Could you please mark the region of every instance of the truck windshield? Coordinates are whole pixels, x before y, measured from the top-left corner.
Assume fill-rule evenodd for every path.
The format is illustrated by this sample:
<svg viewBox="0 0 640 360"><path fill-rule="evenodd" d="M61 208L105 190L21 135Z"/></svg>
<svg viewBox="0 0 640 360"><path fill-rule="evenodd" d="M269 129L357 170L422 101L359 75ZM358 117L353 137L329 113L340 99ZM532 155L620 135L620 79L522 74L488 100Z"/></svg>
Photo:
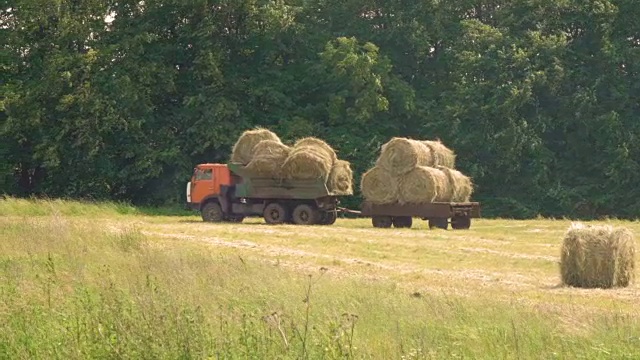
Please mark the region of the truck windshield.
<svg viewBox="0 0 640 360"><path fill-rule="evenodd" d="M195 179L196 181L207 180L212 180L213 176L212 175L212 169L196 169L195 174Z"/></svg>

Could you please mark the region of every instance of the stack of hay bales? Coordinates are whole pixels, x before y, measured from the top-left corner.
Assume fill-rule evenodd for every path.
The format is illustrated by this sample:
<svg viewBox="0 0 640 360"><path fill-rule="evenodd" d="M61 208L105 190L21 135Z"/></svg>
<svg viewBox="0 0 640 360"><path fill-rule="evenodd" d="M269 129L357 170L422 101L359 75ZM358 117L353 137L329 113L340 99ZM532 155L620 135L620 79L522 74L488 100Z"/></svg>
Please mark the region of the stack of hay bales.
<svg viewBox="0 0 640 360"><path fill-rule="evenodd" d="M364 198L374 203L385 204L397 202L403 204L407 203L454 202L468 202L473 190L471 179L453 168L455 164L455 153L439 141L420 141L411 139L395 137L382 146L380 155L375 166L363 175L361 183L361 188Z"/></svg>
<svg viewBox="0 0 640 360"><path fill-rule="evenodd" d="M234 146L231 158L231 162L241 163L258 176L281 179L298 180L306 180L321 179L326 183L329 190L337 194L348 195L353 193L352 183L353 175L349 162L338 159L335 150L321 139L310 137L300 139L291 147L284 145L276 134L268 130L260 128L246 131L241 135Z"/></svg>
<svg viewBox="0 0 640 360"><path fill-rule="evenodd" d="M635 267L635 243L632 232L625 228L615 228L611 226L587 226L580 223L576 223L571 225L564 238L561 254L560 268L562 281L565 285L584 288L600 288L627 287L633 279Z"/></svg>
<svg viewBox="0 0 640 360"><path fill-rule="evenodd" d="M328 184L328 188L337 193L352 194L353 192L353 172L348 161L342 160L336 160L329 175Z"/></svg>
<svg viewBox="0 0 640 360"><path fill-rule="evenodd" d="M240 163L244 165L248 165L254 157L254 147L260 142L264 140L270 140L280 144L282 143L279 137L274 133L266 129L256 128L257 129L244 131L235 144L232 151L231 162Z"/></svg>
<svg viewBox="0 0 640 360"><path fill-rule="evenodd" d="M320 178L326 181L337 158L335 151L325 142L316 138L310 137L298 140L294 145L292 150L282 166L284 176L288 179L316 179Z"/></svg>
<svg viewBox="0 0 640 360"><path fill-rule="evenodd" d="M291 152L291 148L279 141L273 140L262 140L255 145L252 150L253 154L251 159L246 166L258 175L266 177L282 177L282 165L285 161Z"/></svg>

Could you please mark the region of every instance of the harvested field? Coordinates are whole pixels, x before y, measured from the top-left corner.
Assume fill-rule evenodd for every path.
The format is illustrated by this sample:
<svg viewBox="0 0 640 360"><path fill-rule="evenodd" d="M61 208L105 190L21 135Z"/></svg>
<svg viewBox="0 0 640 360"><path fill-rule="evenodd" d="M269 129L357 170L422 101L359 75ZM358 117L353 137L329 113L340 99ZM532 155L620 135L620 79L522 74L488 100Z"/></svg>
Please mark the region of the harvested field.
<svg viewBox="0 0 640 360"><path fill-rule="evenodd" d="M469 231L428 230L426 222L414 218L413 229L373 229L369 219L339 219L334 226L266 226L261 219L251 218L240 224L205 224L196 216L152 216L128 207L79 205L62 202L43 202L34 207L15 202L0 205L0 233L6 241L0 242L5 307L0 304L0 339L12 358L28 358L24 340L29 335L32 353L81 352L91 357L113 353L111 338L117 335L120 353L141 357L140 344L157 356L177 357L185 349L182 334L189 334L189 345L207 353L227 341L231 357L241 357L242 351L250 351L260 357L296 358L301 341L281 323L302 329L307 311L312 329L308 339L334 352L345 343L325 338L339 324L355 331L351 348L355 356L378 359L409 357L409 352L400 349L400 344L417 344L413 347L432 351L432 357L443 358L456 351L463 351L466 358L634 358L638 351L640 313L637 307L640 287L636 281L621 289L581 289L562 286L559 269L562 241L570 222L563 220L476 220ZM79 318L86 330L79 343L74 332L56 331L72 327ZM624 226L640 234L639 222L607 221L607 225ZM68 341L69 348L53 349L51 340ZM256 345L245 349L247 330ZM353 314L351 324L341 314ZM516 330L518 345L511 338ZM426 328L432 338L424 338ZM314 348L309 353L321 356ZM285 347L283 337L292 348Z"/></svg>

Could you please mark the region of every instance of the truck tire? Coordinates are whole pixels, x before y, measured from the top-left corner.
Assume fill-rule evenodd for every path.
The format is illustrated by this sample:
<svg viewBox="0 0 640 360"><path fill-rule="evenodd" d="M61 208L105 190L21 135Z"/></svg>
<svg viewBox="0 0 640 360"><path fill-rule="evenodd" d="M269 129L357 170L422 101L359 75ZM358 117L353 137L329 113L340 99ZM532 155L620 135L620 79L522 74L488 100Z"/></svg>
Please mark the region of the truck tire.
<svg viewBox="0 0 640 360"><path fill-rule="evenodd" d="M336 211L329 211L327 212L322 212L319 224L324 225L331 225L335 223L337 219L337 215Z"/></svg>
<svg viewBox="0 0 640 360"><path fill-rule="evenodd" d="M460 230L469 229L471 224L471 218L469 217L453 217L451 220L451 226L453 229Z"/></svg>
<svg viewBox="0 0 640 360"><path fill-rule="evenodd" d="M397 228L411 228L412 226L412 217L406 216L400 216L396 217L393 217L392 222L393 222L393 226Z"/></svg>
<svg viewBox="0 0 640 360"><path fill-rule="evenodd" d="M264 219L267 224L283 224L287 220L289 216L287 208L283 205L276 202L272 202L267 205L264 209L263 214Z"/></svg>
<svg viewBox="0 0 640 360"><path fill-rule="evenodd" d="M372 219L372 223L373 227L378 228L390 228L392 225L392 218L389 216L373 216Z"/></svg>
<svg viewBox="0 0 640 360"><path fill-rule="evenodd" d="M293 222L299 225L313 225L319 223L321 219L321 215L318 209L310 205L306 204L298 204L295 208L292 214Z"/></svg>
<svg viewBox="0 0 640 360"><path fill-rule="evenodd" d="M224 219L224 214L220 206L217 202L207 202L201 209L201 214L203 221L208 222L222 222Z"/></svg>
<svg viewBox="0 0 640 360"><path fill-rule="evenodd" d="M429 228L432 229L437 228L447 230L448 226L448 219L446 218L431 218L428 220L429 224Z"/></svg>

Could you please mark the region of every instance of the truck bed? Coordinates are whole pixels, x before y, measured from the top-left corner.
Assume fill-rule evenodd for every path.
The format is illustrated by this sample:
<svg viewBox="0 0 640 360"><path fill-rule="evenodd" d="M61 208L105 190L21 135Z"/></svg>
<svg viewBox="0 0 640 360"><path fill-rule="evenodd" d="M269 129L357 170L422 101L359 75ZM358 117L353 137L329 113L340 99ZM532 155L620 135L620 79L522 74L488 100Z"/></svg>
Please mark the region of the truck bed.
<svg viewBox="0 0 640 360"><path fill-rule="evenodd" d="M297 180L283 179L265 177L261 177L253 173L248 169L240 164L230 163L228 166L232 173L242 178L235 186L235 196L239 198L270 199L291 199L308 200L338 196L351 195L351 193L334 192L329 190L324 179Z"/></svg>

